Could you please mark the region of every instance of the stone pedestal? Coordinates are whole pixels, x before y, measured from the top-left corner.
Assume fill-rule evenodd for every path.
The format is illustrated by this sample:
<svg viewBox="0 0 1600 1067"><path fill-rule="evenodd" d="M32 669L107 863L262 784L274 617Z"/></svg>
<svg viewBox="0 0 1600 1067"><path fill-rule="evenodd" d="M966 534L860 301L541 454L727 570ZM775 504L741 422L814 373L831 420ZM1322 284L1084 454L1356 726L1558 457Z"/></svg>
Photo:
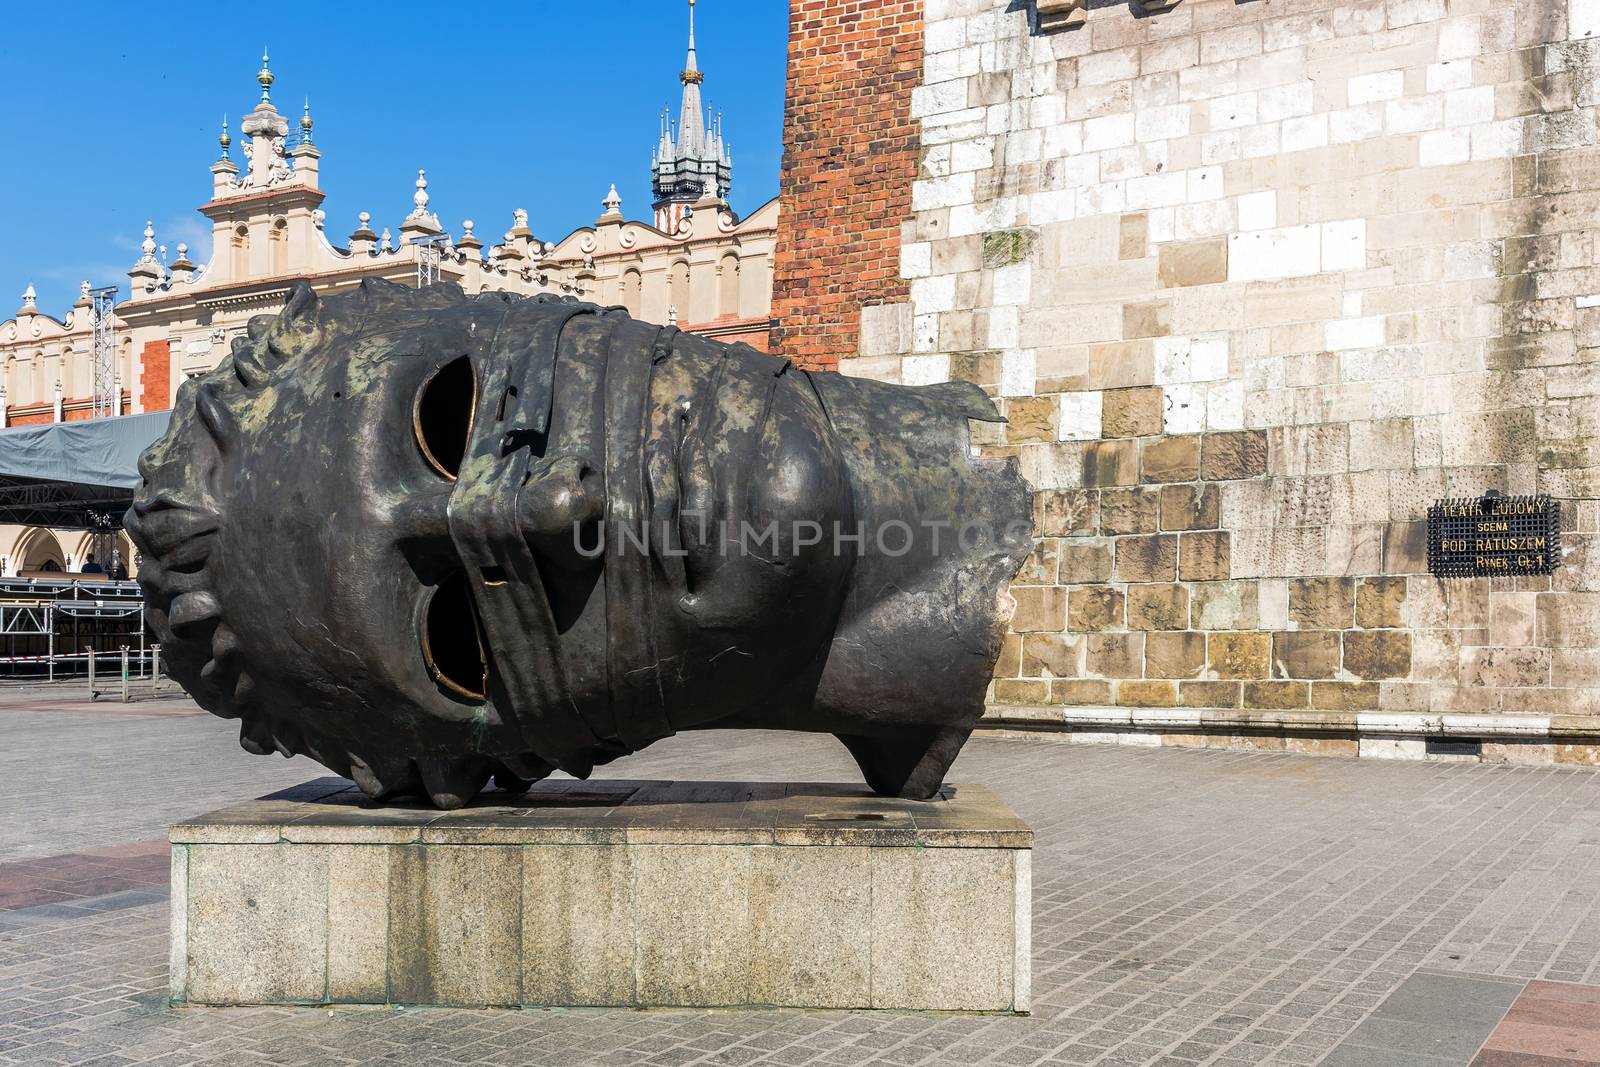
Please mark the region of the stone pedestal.
<svg viewBox="0 0 1600 1067"><path fill-rule="evenodd" d="M950 785L935 802L921 803L875 797L860 785L549 780L521 799L445 812L418 806L371 806L345 780L329 778L176 825L172 829L171 997L175 1004L382 1004L480 1006L773 1006L1026 1012L1029 998L1031 830L982 785Z"/></svg>

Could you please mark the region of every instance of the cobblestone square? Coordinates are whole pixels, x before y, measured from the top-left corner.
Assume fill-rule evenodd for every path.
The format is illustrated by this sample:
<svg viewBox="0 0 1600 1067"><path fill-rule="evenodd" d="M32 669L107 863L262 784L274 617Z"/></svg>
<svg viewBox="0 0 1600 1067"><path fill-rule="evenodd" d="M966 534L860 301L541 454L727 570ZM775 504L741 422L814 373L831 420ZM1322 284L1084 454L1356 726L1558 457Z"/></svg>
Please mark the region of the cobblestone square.
<svg viewBox="0 0 1600 1067"><path fill-rule="evenodd" d="M1223 750L1067 745L1047 736L975 738L951 776L992 786L1034 827L1034 1013L1027 1018L786 1011L490 1011L290 1008L168 1009L166 999L167 893L150 868L169 821L326 774L308 761L250 757L238 749L230 727L177 700L95 705L25 693L0 696L0 791L8 817L0 827L0 1064L352 1064L390 1061L498 1065L658 1064L1314 1064L1334 1050L1413 976L1473 976L1516 992L1525 982L1600 983L1600 775L1579 768L1357 760ZM826 736L686 734L607 769L612 776L852 780L856 772L843 748ZM1329 1062L1392 1062L1352 1058L1348 1047Z"/></svg>

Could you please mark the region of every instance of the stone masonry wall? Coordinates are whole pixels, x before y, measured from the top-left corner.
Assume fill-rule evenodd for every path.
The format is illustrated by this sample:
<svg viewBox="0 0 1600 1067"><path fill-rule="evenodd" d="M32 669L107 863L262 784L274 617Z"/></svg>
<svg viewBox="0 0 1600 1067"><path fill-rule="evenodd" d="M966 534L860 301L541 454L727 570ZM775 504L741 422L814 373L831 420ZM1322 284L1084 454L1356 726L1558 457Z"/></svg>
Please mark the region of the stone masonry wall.
<svg viewBox="0 0 1600 1067"><path fill-rule="evenodd" d="M922 63L922 0L792 0L791 9L779 228L774 264L771 349L806 367L832 368L841 354L855 354L862 309L905 301L908 288L899 271L900 226L910 215L912 182L917 172L917 128L909 108Z"/></svg>
<svg viewBox="0 0 1600 1067"><path fill-rule="evenodd" d="M966 377L997 395L1010 423L974 429L982 452L1016 456L1037 492L1038 548L1014 588L1019 605L992 690L996 704L1287 709L1354 711L1600 715L1600 550L1594 538L1600 482L1600 167L1595 104L1600 94L1600 2L1549 0L1186 0L1163 13L1094 4L1083 27L1040 36L1018 0L927 0L922 80L912 97L923 149L899 266L910 287L901 330L876 333L842 371L914 384ZM1424 518L1430 502L1492 490L1562 499L1565 559L1552 578L1439 580L1427 574Z"/></svg>

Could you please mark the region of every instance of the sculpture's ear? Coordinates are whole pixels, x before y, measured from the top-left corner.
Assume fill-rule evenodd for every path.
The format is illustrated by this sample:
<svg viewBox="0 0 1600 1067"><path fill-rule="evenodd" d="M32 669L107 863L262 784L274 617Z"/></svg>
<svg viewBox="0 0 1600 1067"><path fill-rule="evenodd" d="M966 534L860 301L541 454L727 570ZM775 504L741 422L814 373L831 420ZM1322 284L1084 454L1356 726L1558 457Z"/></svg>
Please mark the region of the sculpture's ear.
<svg viewBox="0 0 1600 1067"><path fill-rule="evenodd" d="M321 339L322 327L322 310L320 301L309 283L302 280L294 283L286 306L273 321L266 335L269 350L280 359L286 360L312 350ZM250 323L253 331L255 319Z"/></svg>

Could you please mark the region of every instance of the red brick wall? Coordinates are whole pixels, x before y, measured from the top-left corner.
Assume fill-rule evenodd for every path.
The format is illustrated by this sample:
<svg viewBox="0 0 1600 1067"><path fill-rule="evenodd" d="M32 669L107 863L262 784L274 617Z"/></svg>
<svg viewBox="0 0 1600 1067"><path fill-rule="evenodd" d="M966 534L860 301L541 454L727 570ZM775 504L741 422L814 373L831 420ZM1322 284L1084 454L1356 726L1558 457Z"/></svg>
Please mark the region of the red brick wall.
<svg viewBox="0 0 1600 1067"><path fill-rule="evenodd" d="M143 411L165 410L170 406L170 340L154 340L144 343L141 356L142 376L141 402Z"/></svg>
<svg viewBox="0 0 1600 1067"><path fill-rule="evenodd" d="M30 405L24 409L11 408L5 424L12 426L47 425L55 422L53 403L44 406ZM64 398L62 418L65 422L85 421L93 419L92 398L88 397ZM132 394L125 389L121 394L118 410L125 414L131 413Z"/></svg>
<svg viewBox="0 0 1600 1067"><path fill-rule="evenodd" d="M687 332L703 335L728 344L743 343L762 351L768 351L770 340L770 318L742 319L729 315L703 323L681 324L681 328Z"/></svg>
<svg viewBox="0 0 1600 1067"><path fill-rule="evenodd" d="M917 125L910 116L910 95L920 76L923 56L922 0L791 0L780 212L774 271L772 350L808 367L834 368L840 358L856 354L860 307L906 300L908 287L899 279L900 226L910 215L911 184L916 176L920 144Z"/></svg>

